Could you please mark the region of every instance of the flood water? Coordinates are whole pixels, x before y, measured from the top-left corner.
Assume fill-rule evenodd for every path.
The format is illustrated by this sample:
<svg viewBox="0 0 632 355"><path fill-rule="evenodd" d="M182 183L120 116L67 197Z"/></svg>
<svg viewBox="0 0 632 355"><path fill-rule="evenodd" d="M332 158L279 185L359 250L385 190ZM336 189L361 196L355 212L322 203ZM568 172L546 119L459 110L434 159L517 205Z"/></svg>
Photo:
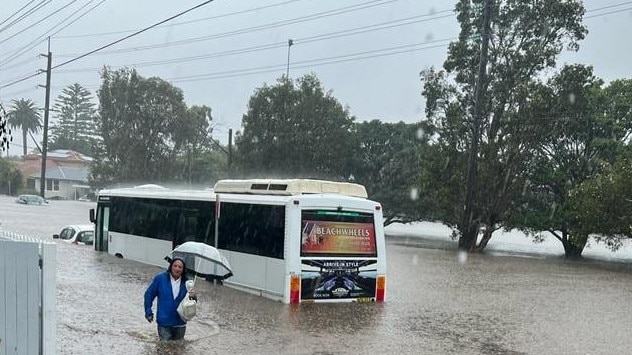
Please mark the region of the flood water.
<svg viewBox="0 0 632 355"><path fill-rule="evenodd" d="M466 260L460 259L450 243L402 236L387 238L388 266L386 304L312 304L291 306L203 281L196 285L199 297L198 316L187 324L186 341L162 344L157 341L156 327L144 319L142 296L151 279L160 269L94 251L91 247L71 245L57 240L57 354L68 354L404 354L606 354L629 353L632 348L629 326L632 319L632 263L600 260L568 261L545 253L516 256L498 254L470 255ZM16 205L10 197L0 196L0 228L48 240L66 224L88 222L88 210L95 204L70 201L54 201L47 207Z"/></svg>

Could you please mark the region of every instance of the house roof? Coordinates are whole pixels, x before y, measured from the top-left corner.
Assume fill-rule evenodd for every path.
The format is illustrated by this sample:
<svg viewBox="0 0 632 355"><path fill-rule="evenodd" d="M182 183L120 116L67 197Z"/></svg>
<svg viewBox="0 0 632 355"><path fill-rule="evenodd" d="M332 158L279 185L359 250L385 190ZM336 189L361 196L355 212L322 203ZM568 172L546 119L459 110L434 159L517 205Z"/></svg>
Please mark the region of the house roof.
<svg viewBox="0 0 632 355"><path fill-rule="evenodd" d="M89 169L88 167L73 167L55 166L46 170L46 174L45 178L50 179L73 181L86 182L88 181ZM38 172L30 175L31 178L40 178L40 172Z"/></svg>
<svg viewBox="0 0 632 355"><path fill-rule="evenodd" d="M47 152L47 160L74 162L80 162L89 163L93 161L93 158L72 150L64 149L58 149L56 150L52 150ZM33 153L35 154L30 154L25 157L25 160L33 160L31 159L41 160L41 153Z"/></svg>

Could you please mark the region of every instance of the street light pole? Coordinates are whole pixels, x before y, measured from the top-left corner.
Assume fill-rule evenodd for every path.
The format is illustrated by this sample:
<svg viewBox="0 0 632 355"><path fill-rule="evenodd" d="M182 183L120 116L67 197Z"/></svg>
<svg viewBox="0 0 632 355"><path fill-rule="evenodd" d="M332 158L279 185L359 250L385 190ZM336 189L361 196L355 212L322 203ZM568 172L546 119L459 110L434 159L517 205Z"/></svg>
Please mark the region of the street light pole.
<svg viewBox="0 0 632 355"><path fill-rule="evenodd" d="M287 61L286 78L290 79L289 78L289 74L290 60L290 49L293 44L293 40L291 39L289 39L288 42L288 48Z"/></svg>

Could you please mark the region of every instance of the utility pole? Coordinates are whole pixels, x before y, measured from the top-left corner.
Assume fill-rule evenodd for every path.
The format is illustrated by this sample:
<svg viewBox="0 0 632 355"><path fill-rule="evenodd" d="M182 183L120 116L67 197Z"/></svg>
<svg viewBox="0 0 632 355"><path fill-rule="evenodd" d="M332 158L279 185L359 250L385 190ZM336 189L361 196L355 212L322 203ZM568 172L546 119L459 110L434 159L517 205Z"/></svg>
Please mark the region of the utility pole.
<svg viewBox="0 0 632 355"><path fill-rule="evenodd" d="M476 246L478 230L474 229L472 223L472 207L476 196L477 174L477 164L482 116L483 96L485 89L489 42L492 7L492 0L484 0L482 16L481 47L476 86L474 96L474 109L472 127L472 139L469 154L466 187L465 206L462 217L462 234L459 240L459 249L468 251L473 250Z"/></svg>
<svg viewBox="0 0 632 355"><path fill-rule="evenodd" d="M45 198L46 176L47 147L48 133L49 107L50 102L51 76L52 58L52 54L50 50L50 36L48 39L48 54L46 55L42 54L43 57L47 57L47 67L46 71L47 75L46 80L46 90L43 133L42 154L41 170L40 183L40 194L42 198Z"/></svg>

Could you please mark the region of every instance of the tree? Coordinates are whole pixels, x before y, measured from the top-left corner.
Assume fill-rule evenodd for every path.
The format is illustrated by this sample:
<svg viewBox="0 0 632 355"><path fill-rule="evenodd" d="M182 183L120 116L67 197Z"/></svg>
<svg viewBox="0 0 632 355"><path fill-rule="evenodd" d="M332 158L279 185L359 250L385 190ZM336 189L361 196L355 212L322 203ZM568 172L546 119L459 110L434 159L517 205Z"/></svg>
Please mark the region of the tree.
<svg viewBox="0 0 632 355"><path fill-rule="evenodd" d="M617 162L605 172L597 175L585 181L570 191L568 198L569 208L576 217L577 224L574 228L582 235L596 235L597 240L603 242L614 251L622 246L622 239L632 237L632 183L632 162L629 157Z"/></svg>
<svg viewBox="0 0 632 355"><path fill-rule="evenodd" d="M447 191L438 197L449 199L438 204L446 209L440 214L447 218L444 222L460 231L459 247L469 251L477 250L478 233L482 227L484 234L478 249L483 249L493 234L513 212L515 198L521 193L525 175L538 146L542 131L534 117L528 114L528 102L538 99L531 97L532 88L538 85L537 75L544 70L555 66L555 59L564 48L577 49L577 42L584 38L587 31L581 22L584 9L580 1L547 0L536 3L512 0L496 1L492 12L490 45L486 79L480 89L483 93L481 137L473 137L472 128L474 105L474 86L480 57L482 16L474 9L471 0L461 0L456 6L457 18L461 26L460 39L450 44L443 70L437 71L432 68L422 72L426 102L426 123L437 135L437 150L445 153L444 164L430 164L425 169L443 169L437 172L423 172L429 175L451 174ZM476 192L471 215L464 219L460 216L462 209L455 215L455 206L465 206L464 181L465 161L473 139L480 139Z"/></svg>
<svg viewBox="0 0 632 355"><path fill-rule="evenodd" d="M0 158L0 194L16 195L18 191L22 188L23 184L23 178L21 172L16 168L14 163L4 158Z"/></svg>
<svg viewBox="0 0 632 355"><path fill-rule="evenodd" d="M95 186L102 186L115 182L163 181L172 179L175 174L173 167L173 157L176 156L174 134L186 113L182 90L159 78L144 78L135 71L126 68L115 71L104 68L102 72L102 84L98 93L100 105L99 112L98 130L103 139L95 151L95 160L92 167L92 180ZM184 144L178 140L179 145Z"/></svg>
<svg viewBox="0 0 632 355"><path fill-rule="evenodd" d="M420 195L418 182L419 158L426 145L427 138L419 124L393 123L383 123L377 119L368 122L356 123L355 128L355 134L359 147L355 155L356 159L353 176L355 181L365 186L371 199L378 201L382 204L386 225L397 222L404 223L420 220L431 213L433 204L426 199L427 195Z"/></svg>
<svg viewBox="0 0 632 355"><path fill-rule="evenodd" d="M4 150L9 148L9 145L12 140L11 131L9 127L8 119L8 115L5 110L1 103L0 104L0 151L4 152Z"/></svg>
<svg viewBox="0 0 632 355"><path fill-rule="evenodd" d="M27 133L37 133L40 129L42 127L40 114L33 101L29 99L21 99L19 100L13 100L13 105L11 110L9 113L9 124L14 128L18 128L22 130L23 148L23 155L27 156Z"/></svg>
<svg viewBox="0 0 632 355"><path fill-rule="evenodd" d="M581 65L567 65L549 80L548 86L540 91L541 101L536 104L547 114L541 124L547 128L534 167L528 174L529 182L519 202L518 212L508 224L528 232L548 231L563 244L566 257L580 257L591 233L611 234L610 223L604 224L595 219L600 213L590 216L589 213L596 213L592 194L604 187L604 204L608 199L609 188L616 188L603 183L603 176L623 153L632 128L632 118L628 109L632 101L632 81L615 81L608 88L603 88L603 81L593 75L592 67ZM580 201L578 196L586 193L586 201ZM625 206L620 203L616 206Z"/></svg>
<svg viewBox="0 0 632 355"><path fill-rule="evenodd" d="M315 75L306 75L293 82L285 77L280 78L274 86L265 85L257 89L249 101L247 113L242 118L243 131L236 134L236 162L244 175L327 178L334 180L347 180L352 173L351 166L354 145L352 131L354 119L344 107L333 97L331 92L325 92Z"/></svg>
<svg viewBox="0 0 632 355"><path fill-rule="evenodd" d="M96 125L95 118L96 112L92 94L86 89L79 84L75 83L63 89L62 94L59 95L52 110L56 113L57 121L51 127L51 142L48 149L69 149L77 151L88 156L92 156L92 147L96 142Z"/></svg>
<svg viewBox="0 0 632 355"><path fill-rule="evenodd" d="M176 156L180 180L187 181L191 184L209 184L214 182L221 178L227 177L228 170L227 165L227 156L223 148L213 139L212 135L211 120L212 122L211 108L207 106L197 106L195 105L187 109L186 115L179 117L178 121L173 132L175 148L174 152L180 155Z"/></svg>

